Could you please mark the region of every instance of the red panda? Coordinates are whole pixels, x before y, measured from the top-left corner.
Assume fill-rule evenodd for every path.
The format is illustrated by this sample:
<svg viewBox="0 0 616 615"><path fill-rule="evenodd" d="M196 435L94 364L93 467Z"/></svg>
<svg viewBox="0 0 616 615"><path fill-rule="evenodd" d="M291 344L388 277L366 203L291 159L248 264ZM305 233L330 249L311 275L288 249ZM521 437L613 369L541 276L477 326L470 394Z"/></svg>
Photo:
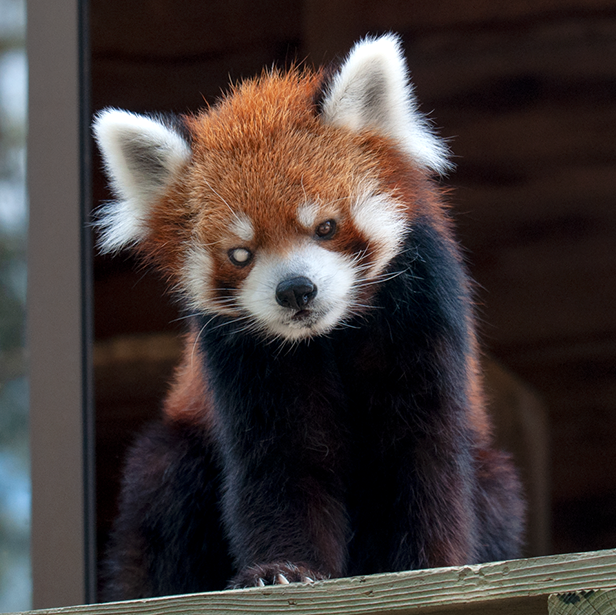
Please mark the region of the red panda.
<svg viewBox="0 0 616 615"><path fill-rule="evenodd" d="M98 114L93 128L118 200L103 207L98 220L103 252L132 248L167 275L191 322L183 356L161 417L137 439L126 462L120 505L107 558L105 599L122 599L324 579L334 577L474 563L519 556L522 541L523 507L518 478L507 456L491 448L490 424L482 395L471 288L435 176L449 169L447 149L418 110L398 38L387 35L359 42L336 72L295 68L285 73L274 70L236 86L212 108L174 119L109 109Z"/></svg>

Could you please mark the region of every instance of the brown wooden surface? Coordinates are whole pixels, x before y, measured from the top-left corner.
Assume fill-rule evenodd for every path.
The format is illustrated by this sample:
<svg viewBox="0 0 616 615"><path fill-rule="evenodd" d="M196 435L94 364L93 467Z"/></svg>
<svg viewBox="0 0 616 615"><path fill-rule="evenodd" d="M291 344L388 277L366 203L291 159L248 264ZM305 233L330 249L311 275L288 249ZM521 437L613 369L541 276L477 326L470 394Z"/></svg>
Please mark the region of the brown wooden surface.
<svg viewBox="0 0 616 615"><path fill-rule="evenodd" d="M548 615L548 604L559 607L584 596L586 601L591 595L589 590L594 590L601 604L611 595L596 590L613 588L616 577L616 551L601 552L518 560L481 565L446 568L323 581L312 584L295 584L152 599L37 611L38 615L179 615L195 614L222 615L292 613L296 615L518 615ZM589 612L607 615L615 612L603 609ZM555 611L549 613L571 615L579 611ZM554 601L553 593L566 594ZM583 604L581 599L575 604Z"/></svg>
<svg viewBox="0 0 616 615"><path fill-rule="evenodd" d="M616 590L585 590L551 595L548 602L549 615L612 615L616 614Z"/></svg>

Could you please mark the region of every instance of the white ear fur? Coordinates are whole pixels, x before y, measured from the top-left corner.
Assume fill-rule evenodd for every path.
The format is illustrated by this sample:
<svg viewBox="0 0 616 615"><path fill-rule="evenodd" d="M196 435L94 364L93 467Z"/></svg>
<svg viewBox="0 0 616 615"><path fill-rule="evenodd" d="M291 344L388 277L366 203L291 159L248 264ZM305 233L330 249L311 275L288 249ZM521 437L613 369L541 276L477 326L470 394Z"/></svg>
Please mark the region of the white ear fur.
<svg viewBox="0 0 616 615"><path fill-rule="evenodd" d="M440 173L447 171L452 166L447 158L448 150L444 143L433 133L428 122L418 109L398 37L391 33L377 38L367 38L356 44L329 86L323 105L323 117L326 122L356 131L371 129L397 140L402 148L421 166Z"/></svg>
<svg viewBox="0 0 616 615"><path fill-rule="evenodd" d="M114 109L107 109L96 116L93 126L94 133L104 159L105 165L118 201L108 204L101 209L97 224L101 232L100 247L103 252L110 252L138 243L146 234L146 222L152 203L163 194L170 182L190 157L190 147L178 132L161 120Z"/></svg>

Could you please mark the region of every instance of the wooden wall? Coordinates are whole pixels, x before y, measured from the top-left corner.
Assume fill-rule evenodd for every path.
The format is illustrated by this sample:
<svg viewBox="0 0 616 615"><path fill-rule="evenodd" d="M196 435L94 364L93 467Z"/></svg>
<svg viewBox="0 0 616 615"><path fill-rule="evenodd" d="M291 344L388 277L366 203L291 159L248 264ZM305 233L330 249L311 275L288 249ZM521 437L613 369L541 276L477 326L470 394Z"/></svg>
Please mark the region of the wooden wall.
<svg viewBox="0 0 616 615"><path fill-rule="evenodd" d="M246 0L187 0L180 4L171 0L91 0L92 98L94 110L110 105L135 110L192 110L214 99L230 80L256 74L263 66L308 57L317 64L344 54L354 40L369 32L398 31L403 37L419 100L450 142L457 168L447 181L456 188L451 197L470 268L477 280L486 350L536 390L549 412L553 552L616 547L616 180L616 0L514 0L510 2L447 0L379 0L306 0L250 2ZM122 453L134 426L154 415L177 350L160 331L181 331L173 305L160 297L164 287L154 275L134 271L131 257L96 258L95 269L99 510L102 540L113 511L112 491ZM95 201L108 197L100 172L94 176ZM125 355L131 339L139 341L135 360Z"/></svg>

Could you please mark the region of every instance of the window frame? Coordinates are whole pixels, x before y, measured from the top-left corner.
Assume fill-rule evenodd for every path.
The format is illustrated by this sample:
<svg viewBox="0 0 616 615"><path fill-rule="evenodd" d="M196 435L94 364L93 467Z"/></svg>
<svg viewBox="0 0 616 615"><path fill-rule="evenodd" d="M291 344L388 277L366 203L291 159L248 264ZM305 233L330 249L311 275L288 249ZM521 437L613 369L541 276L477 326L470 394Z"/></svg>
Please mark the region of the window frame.
<svg viewBox="0 0 616 615"><path fill-rule="evenodd" d="M28 321L32 503L31 546L34 608L62 606L90 602L95 598L95 572L93 440L91 381L91 279L90 240L86 220L89 207L89 117L87 31L87 0L27 0L27 47L29 70L27 161L29 200L28 264Z"/></svg>

